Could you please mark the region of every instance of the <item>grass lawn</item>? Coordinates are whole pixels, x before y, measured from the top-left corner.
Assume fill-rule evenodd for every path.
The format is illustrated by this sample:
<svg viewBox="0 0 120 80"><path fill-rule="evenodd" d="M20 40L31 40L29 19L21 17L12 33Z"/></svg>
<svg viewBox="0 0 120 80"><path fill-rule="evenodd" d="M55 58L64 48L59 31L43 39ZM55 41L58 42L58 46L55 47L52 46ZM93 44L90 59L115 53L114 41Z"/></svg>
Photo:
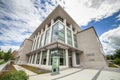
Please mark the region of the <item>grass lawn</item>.
<svg viewBox="0 0 120 80"><path fill-rule="evenodd" d="M29 70L35 73L40 74L47 73L51 71L41 69L39 68L34 67L26 65L20 65L20 66Z"/></svg>
<svg viewBox="0 0 120 80"><path fill-rule="evenodd" d="M8 64L5 68L7 69L5 71L1 72L0 73L0 78L4 76L6 74L11 72L16 71L16 70L12 64L9 65Z"/></svg>
<svg viewBox="0 0 120 80"><path fill-rule="evenodd" d="M109 63L109 67L117 68L119 68L112 63Z"/></svg>

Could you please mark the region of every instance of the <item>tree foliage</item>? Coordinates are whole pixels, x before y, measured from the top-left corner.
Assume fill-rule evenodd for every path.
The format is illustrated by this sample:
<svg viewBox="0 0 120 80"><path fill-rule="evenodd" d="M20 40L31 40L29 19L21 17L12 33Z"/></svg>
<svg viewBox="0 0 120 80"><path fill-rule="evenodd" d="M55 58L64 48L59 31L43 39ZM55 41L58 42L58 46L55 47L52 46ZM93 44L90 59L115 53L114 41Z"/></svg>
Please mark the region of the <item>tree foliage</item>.
<svg viewBox="0 0 120 80"><path fill-rule="evenodd" d="M11 48L6 52L5 52L0 49L0 59L4 59L6 61L10 60L12 57L12 53L11 55L12 49Z"/></svg>
<svg viewBox="0 0 120 80"><path fill-rule="evenodd" d="M120 64L120 49L117 49L113 55L106 55L106 59L109 60L114 60L112 61L116 64Z"/></svg>

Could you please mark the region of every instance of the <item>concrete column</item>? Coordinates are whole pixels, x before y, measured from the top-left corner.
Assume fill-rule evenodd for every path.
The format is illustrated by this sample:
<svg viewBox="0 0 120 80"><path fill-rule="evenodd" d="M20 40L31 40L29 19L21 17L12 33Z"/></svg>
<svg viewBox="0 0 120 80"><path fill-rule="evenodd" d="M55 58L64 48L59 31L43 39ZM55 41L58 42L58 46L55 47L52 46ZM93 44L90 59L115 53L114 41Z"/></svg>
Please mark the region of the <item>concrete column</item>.
<svg viewBox="0 0 120 80"><path fill-rule="evenodd" d="M47 52L46 63L47 66L49 63L49 54L50 50L48 48Z"/></svg>
<svg viewBox="0 0 120 80"><path fill-rule="evenodd" d="M40 59L39 63L41 66L42 56L42 50L40 54Z"/></svg>
<svg viewBox="0 0 120 80"><path fill-rule="evenodd" d="M36 35L35 37L34 46L34 51L36 48Z"/></svg>
<svg viewBox="0 0 120 80"><path fill-rule="evenodd" d="M33 38L32 48L32 52L34 50L34 46L35 38Z"/></svg>
<svg viewBox="0 0 120 80"><path fill-rule="evenodd" d="M36 44L37 44L36 47L36 49L38 49L39 41L39 32L38 32Z"/></svg>
<svg viewBox="0 0 120 80"><path fill-rule="evenodd" d="M73 66L76 66L76 54L73 50L72 55L72 62Z"/></svg>
<svg viewBox="0 0 120 80"><path fill-rule="evenodd" d="M65 42L67 45L67 28L66 23L66 19L64 19L65 31Z"/></svg>
<svg viewBox="0 0 120 80"><path fill-rule="evenodd" d="M65 49L66 57L66 66L69 67L69 63L68 59L69 59L68 53L68 49Z"/></svg>
<svg viewBox="0 0 120 80"><path fill-rule="evenodd" d="M47 27L48 29L48 24L47 26L46 24L44 33L43 38L43 43L42 41L43 45L43 47L45 43L46 31Z"/></svg>
<svg viewBox="0 0 120 80"><path fill-rule="evenodd" d="M31 63L32 65L34 55L32 53L31 58Z"/></svg>
<svg viewBox="0 0 120 80"><path fill-rule="evenodd" d="M75 47L74 42L74 35L72 27L72 25L70 25L71 32L72 36L72 46Z"/></svg>
<svg viewBox="0 0 120 80"><path fill-rule="evenodd" d="M39 36L38 43L37 49L41 48L40 47L40 46L41 34L39 32L39 35L38 38Z"/></svg>
<svg viewBox="0 0 120 80"><path fill-rule="evenodd" d="M36 42L35 51L37 48L38 44L39 32L36 36Z"/></svg>
<svg viewBox="0 0 120 80"><path fill-rule="evenodd" d="M29 59L28 63L30 63L31 58L31 54L29 57Z"/></svg>
<svg viewBox="0 0 120 80"><path fill-rule="evenodd" d="M38 53L35 54L34 64L36 64L37 56Z"/></svg>
<svg viewBox="0 0 120 80"><path fill-rule="evenodd" d="M52 30L53 24L54 23L53 19L51 19L51 23L50 30L49 38L49 42L47 43L51 43L52 34Z"/></svg>
<svg viewBox="0 0 120 80"><path fill-rule="evenodd" d="M41 39L41 41L40 45L43 46L42 42L43 44L43 29L41 29L41 36L42 34L40 41Z"/></svg>

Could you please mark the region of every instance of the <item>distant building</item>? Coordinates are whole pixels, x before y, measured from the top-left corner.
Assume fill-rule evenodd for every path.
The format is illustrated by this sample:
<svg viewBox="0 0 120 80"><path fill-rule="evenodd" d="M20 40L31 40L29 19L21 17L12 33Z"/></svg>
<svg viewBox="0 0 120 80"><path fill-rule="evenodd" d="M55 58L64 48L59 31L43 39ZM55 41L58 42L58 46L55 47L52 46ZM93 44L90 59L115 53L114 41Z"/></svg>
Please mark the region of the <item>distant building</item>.
<svg viewBox="0 0 120 80"><path fill-rule="evenodd" d="M19 51L14 50L12 53L13 58L16 58L16 56L18 52Z"/></svg>
<svg viewBox="0 0 120 80"><path fill-rule="evenodd" d="M45 69L51 70L52 57L51 54L52 52L57 51L61 54L60 59L60 69L72 67L86 66L89 67L107 67L107 64L105 59L103 55L103 49L98 37L97 36L97 35L94 28L92 27L89 28L84 30L81 30L78 24L60 7L62 6L57 6L55 9L42 23L33 33L27 40L26 38L18 51L18 54L15 59L15 63L18 64L25 64L38 67Z"/></svg>

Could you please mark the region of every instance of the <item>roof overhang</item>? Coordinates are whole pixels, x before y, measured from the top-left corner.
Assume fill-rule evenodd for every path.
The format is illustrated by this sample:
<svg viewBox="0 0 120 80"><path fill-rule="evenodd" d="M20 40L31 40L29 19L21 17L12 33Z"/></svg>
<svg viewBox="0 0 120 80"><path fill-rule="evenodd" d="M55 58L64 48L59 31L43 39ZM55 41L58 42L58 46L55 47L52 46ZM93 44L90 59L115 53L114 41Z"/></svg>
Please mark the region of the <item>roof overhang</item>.
<svg viewBox="0 0 120 80"><path fill-rule="evenodd" d="M31 38L33 38L35 34L36 34L42 30L40 29L43 29L44 28L46 24L50 24L52 18L53 19L54 19L59 16L63 18L64 20L65 18L68 23L74 25L72 26L76 28L74 29L78 29L76 30L81 31L80 27L79 26L67 13L59 4L48 16L39 26L33 33L30 37Z"/></svg>
<svg viewBox="0 0 120 80"><path fill-rule="evenodd" d="M41 48L31 52L27 53L27 55L37 53L41 51L45 51L45 50L57 48L60 49L67 49L71 51L76 51L78 53L83 53L83 51L78 49L78 48L73 47L69 45L63 44L65 43L58 42L54 42L52 43L47 45L43 47L41 47Z"/></svg>

